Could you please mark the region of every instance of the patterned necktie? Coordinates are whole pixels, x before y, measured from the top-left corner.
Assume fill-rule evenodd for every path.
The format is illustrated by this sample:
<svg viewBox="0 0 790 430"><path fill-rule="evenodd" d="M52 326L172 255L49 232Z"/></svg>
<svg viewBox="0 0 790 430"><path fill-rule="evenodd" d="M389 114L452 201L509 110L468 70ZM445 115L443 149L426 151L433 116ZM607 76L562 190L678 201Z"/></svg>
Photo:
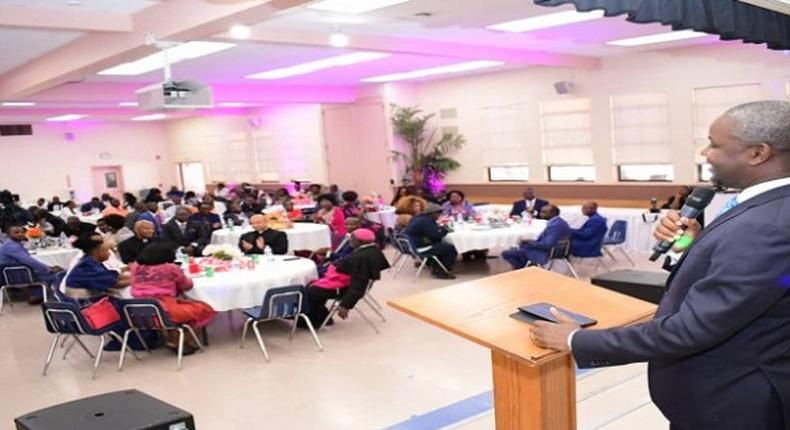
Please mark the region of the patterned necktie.
<svg viewBox="0 0 790 430"><path fill-rule="evenodd" d="M723 208L719 212L718 216L720 216L724 214L737 206L738 205L737 196L738 198L737 194L736 196L727 201Z"/></svg>

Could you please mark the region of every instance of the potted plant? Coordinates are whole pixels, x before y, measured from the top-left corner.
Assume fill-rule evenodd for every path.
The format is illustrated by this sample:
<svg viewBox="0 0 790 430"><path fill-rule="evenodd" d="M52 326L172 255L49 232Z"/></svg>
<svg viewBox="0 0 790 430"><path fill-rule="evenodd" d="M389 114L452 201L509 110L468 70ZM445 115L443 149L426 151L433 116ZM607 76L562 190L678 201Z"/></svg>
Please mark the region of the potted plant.
<svg viewBox="0 0 790 430"><path fill-rule="evenodd" d="M434 192L441 188L441 183L448 172L458 169L462 164L450 157L451 153L459 149L466 143L464 137L459 134L443 134L437 138L437 127L429 127L429 122L435 114L423 114L421 108L414 106L404 107L392 104L392 114L391 121L396 135L403 139L406 144L406 151L392 151L393 158L404 162L403 183L427 189Z"/></svg>

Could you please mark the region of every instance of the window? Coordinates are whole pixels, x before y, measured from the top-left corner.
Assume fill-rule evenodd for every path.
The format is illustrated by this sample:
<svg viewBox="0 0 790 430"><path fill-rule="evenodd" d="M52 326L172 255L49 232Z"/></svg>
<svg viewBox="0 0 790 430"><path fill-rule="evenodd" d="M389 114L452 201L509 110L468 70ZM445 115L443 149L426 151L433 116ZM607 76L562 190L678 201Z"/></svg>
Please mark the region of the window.
<svg viewBox="0 0 790 430"><path fill-rule="evenodd" d="M549 166L548 171L549 181L554 182L593 182L596 178L595 166Z"/></svg>
<svg viewBox="0 0 790 430"><path fill-rule="evenodd" d="M711 182L713 174L711 170L711 165L707 163L698 164L698 178L699 182Z"/></svg>
<svg viewBox="0 0 790 430"><path fill-rule="evenodd" d="M649 181L664 182L671 182L674 178L674 172L672 164L628 164L628 165L618 165L618 179L622 182L645 182Z"/></svg>
<svg viewBox="0 0 790 430"><path fill-rule="evenodd" d="M528 181L529 175L529 168L525 165L514 165L510 166L492 166L488 168L488 177L490 182L509 181Z"/></svg>
<svg viewBox="0 0 790 430"><path fill-rule="evenodd" d="M569 99L546 101L540 103L540 110L544 165L564 165L570 161L584 165L594 165L591 132L591 104L589 99L584 98Z"/></svg>
<svg viewBox="0 0 790 430"><path fill-rule="evenodd" d="M744 103L764 99L760 84L742 84L737 85L697 88L693 90L694 148L697 163L704 163L705 159L700 153L708 145L709 129L713 121L734 106Z"/></svg>
<svg viewBox="0 0 790 430"><path fill-rule="evenodd" d="M614 162L619 164L671 163L671 147L669 140L668 102L666 93L643 93L639 94L619 95L610 97L612 135Z"/></svg>
<svg viewBox="0 0 790 430"><path fill-rule="evenodd" d="M525 127L525 117L523 105L518 104L503 106L492 106L482 107L477 110L478 126L478 140L483 147L483 161L485 166L527 166L527 152L524 144L526 132ZM526 176L523 180L527 180Z"/></svg>

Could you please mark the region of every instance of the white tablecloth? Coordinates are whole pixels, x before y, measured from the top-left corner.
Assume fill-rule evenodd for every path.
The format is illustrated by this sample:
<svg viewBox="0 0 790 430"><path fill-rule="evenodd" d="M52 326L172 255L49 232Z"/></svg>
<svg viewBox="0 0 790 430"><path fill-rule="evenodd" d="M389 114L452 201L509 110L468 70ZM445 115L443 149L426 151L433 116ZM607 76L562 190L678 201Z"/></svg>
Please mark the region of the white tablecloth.
<svg viewBox="0 0 790 430"><path fill-rule="evenodd" d="M80 249L68 248L60 248L62 249L46 250L37 250L31 252L31 256L37 260L49 266L59 266L65 269L69 267L71 262L76 256L81 254Z"/></svg>
<svg viewBox="0 0 790 430"><path fill-rule="evenodd" d="M291 229L284 230L288 237L288 252L292 254L294 250L315 250L326 247L331 247L331 239L329 227L323 224L305 223L294 223ZM229 228L217 230L212 233L211 244L229 244L237 247L240 236L245 233L252 231L251 227L243 228L235 227L232 232Z"/></svg>
<svg viewBox="0 0 790 430"><path fill-rule="evenodd" d="M284 212L285 210L282 205L273 205L264 209L262 213L267 214L274 212ZM295 204L293 208L300 210L308 209L312 209L316 208L316 204Z"/></svg>
<svg viewBox="0 0 790 430"><path fill-rule="evenodd" d="M275 262L266 262L262 256L260 262L254 271L235 269L231 271L215 273L213 277L209 278L204 275L193 278L194 287L186 293L188 297L208 303L217 311L223 311L260 306L267 290L273 288L294 285L305 285L318 277L315 263L311 260L303 258L291 261L283 261L293 257L275 256Z"/></svg>
<svg viewBox="0 0 790 430"><path fill-rule="evenodd" d="M96 224L98 220L102 218L102 214L93 214L89 215L80 215L79 218L82 222L90 223L92 224Z"/></svg>
<svg viewBox="0 0 790 430"><path fill-rule="evenodd" d="M394 228L396 222L397 216L395 213L395 207L385 207L380 209L376 212L369 212L364 215L366 219L372 222L379 223L385 226L385 228Z"/></svg>
<svg viewBox="0 0 790 430"><path fill-rule="evenodd" d="M481 226L474 224L463 224L455 226L455 230L446 236L445 240L454 245L458 253L463 253L468 251L486 249L496 249L500 250L518 246L523 240L535 240L545 228L546 221L542 220L533 220L531 224L526 223L516 224L507 227L499 228L493 228L486 226Z"/></svg>

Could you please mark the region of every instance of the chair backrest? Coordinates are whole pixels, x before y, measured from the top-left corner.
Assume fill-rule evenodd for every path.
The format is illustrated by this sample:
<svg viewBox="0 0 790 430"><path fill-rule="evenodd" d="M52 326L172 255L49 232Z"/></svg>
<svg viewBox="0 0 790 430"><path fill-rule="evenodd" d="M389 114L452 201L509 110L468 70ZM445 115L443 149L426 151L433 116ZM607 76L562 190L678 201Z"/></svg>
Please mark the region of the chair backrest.
<svg viewBox="0 0 790 430"><path fill-rule="evenodd" d="M627 221L623 220L616 220L612 225L606 235L603 242L605 244L611 245L616 244L621 244L625 242L626 238L627 225L628 225Z"/></svg>
<svg viewBox="0 0 790 430"><path fill-rule="evenodd" d="M261 319L273 319L292 318L302 312L303 298L303 286L299 285L293 285L289 286L279 287L267 290L262 303L262 308Z"/></svg>
<svg viewBox="0 0 790 430"><path fill-rule="evenodd" d="M387 227L389 228L386 228L386 232L389 243L397 250L402 253L404 253L403 249L402 248L397 239L398 235L395 231L395 229L391 227Z"/></svg>
<svg viewBox="0 0 790 430"><path fill-rule="evenodd" d="M21 265L15 265L13 266L6 266L2 267L2 284L9 286L25 286L35 283L32 272L27 266Z"/></svg>
<svg viewBox="0 0 790 430"><path fill-rule="evenodd" d="M130 328L135 328L145 330L156 330L176 327L169 319L166 313L156 299L123 299L121 303L122 312L125 319Z"/></svg>
<svg viewBox="0 0 790 430"><path fill-rule="evenodd" d="M80 308L77 304L71 303L46 302L42 304L42 309L47 330L51 333L70 334L90 334L94 332L81 314Z"/></svg>
<svg viewBox="0 0 790 430"><path fill-rule="evenodd" d="M549 255L549 259L564 259L569 257L571 249L571 243L570 239L562 239L555 244L551 249Z"/></svg>
<svg viewBox="0 0 790 430"><path fill-rule="evenodd" d="M414 247L410 240L406 237L402 235L397 235L397 242L400 244L399 249L404 253L410 255L415 258L420 259L422 258Z"/></svg>
<svg viewBox="0 0 790 430"><path fill-rule="evenodd" d="M67 271L63 271L55 274L55 279L52 284L55 287L51 289L52 293L49 297L53 298L55 302L66 303L78 303L77 300L67 296L62 292L59 287L64 279L67 275Z"/></svg>

